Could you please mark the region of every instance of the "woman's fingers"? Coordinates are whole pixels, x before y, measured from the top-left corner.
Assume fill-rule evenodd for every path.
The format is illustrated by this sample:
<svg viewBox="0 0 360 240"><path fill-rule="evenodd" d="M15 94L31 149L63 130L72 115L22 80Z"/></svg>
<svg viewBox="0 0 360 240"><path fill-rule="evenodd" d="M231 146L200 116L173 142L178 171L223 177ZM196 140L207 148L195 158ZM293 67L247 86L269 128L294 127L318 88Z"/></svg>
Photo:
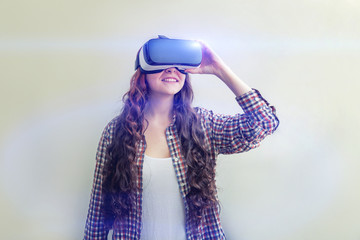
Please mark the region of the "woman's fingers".
<svg viewBox="0 0 360 240"><path fill-rule="evenodd" d="M190 68L185 70L186 73L194 74L198 74L201 73L200 68L201 67L197 68Z"/></svg>
<svg viewBox="0 0 360 240"><path fill-rule="evenodd" d="M208 44L200 40L196 40L201 44L202 48L202 60L200 66L197 68L191 68L186 70L185 72L192 74L213 74L217 75L218 71L225 65L223 62L211 48Z"/></svg>

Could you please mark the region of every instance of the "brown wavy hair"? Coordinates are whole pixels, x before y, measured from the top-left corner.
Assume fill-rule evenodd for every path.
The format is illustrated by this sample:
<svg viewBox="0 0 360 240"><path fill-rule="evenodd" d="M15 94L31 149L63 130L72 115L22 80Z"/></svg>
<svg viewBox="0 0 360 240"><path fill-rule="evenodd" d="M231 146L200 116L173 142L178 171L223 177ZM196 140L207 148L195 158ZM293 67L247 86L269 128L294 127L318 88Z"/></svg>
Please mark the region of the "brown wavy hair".
<svg viewBox="0 0 360 240"><path fill-rule="evenodd" d="M148 98L149 88L146 81L146 75L138 69L133 76L131 80L130 89L123 97L124 106L120 114L116 119L116 124L115 131L112 142L108 147L106 153L107 160L104 167L103 174L102 196L103 198L102 211L104 215L105 222L105 226L109 229L113 227L114 223L120 223L130 212L135 203L136 197L136 192L140 190L136 183L138 172L135 162L136 156L136 143L141 140L145 130L144 122L147 122L144 116L144 111ZM192 226L198 226L203 218L204 212L208 208L218 207L219 205L216 195L215 176L215 161L210 158L210 150L206 142L200 119L191 105L193 98L193 92L188 74L187 74L183 88L174 97L174 103L173 110L176 115L175 125L177 129L181 142L181 152L186 160L187 169L186 176L190 189L186 196L186 200L189 206L189 211L188 220Z"/></svg>

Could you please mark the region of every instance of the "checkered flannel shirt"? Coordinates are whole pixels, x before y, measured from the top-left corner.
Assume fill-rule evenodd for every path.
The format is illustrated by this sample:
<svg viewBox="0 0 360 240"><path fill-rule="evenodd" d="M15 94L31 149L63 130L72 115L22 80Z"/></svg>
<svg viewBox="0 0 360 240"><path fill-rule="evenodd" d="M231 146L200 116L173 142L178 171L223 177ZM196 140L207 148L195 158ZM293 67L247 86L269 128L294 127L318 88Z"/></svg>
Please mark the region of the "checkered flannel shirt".
<svg viewBox="0 0 360 240"><path fill-rule="evenodd" d="M269 105L257 90L253 90L243 95L235 98L245 113L233 115L235 116L215 114L211 111L201 108L195 108L200 117L205 134L207 146L211 153L211 158L214 162L219 154L228 154L244 152L259 146L261 140L275 131L279 123L275 113L275 108ZM84 240L103 240L107 239L108 231L104 228L103 217L100 211L100 207L102 202L102 170L104 165L106 148L111 143L114 133L116 119L113 119L105 128L101 137L97 151L95 172L87 219L85 229ZM189 215L189 209L186 200L186 196L189 191L189 186L186 180L186 162L180 150L180 140L175 126L176 116L174 116L173 122L166 130L166 136L172 159L175 172L185 208L185 215L187 220ZM218 208L211 208L206 210L204 217L200 225L195 232L191 231L192 227L190 221L186 221L186 235L188 240L215 239L225 239L225 235L221 226ZM138 191L135 206L130 213L121 229L113 228L113 240L123 239L130 240L140 239L141 231L142 203L142 191ZM144 155L146 144L144 137L137 145L137 150L136 163L138 167L138 173L137 185L142 189L142 174Z"/></svg>

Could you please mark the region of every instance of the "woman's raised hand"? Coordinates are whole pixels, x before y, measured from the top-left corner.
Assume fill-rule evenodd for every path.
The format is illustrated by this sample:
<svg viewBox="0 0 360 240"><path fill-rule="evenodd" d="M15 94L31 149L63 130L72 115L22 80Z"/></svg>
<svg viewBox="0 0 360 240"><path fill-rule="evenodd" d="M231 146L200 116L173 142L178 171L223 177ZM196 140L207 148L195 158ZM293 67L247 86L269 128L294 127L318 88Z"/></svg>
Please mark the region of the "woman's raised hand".
<svg viewBox="0 0 360 240"><path fill-rule="evenodd" d="M197 68L192 68L185 70L185 72L193 74L213 74L217 76L219 76L221 72L226 66L222 59L205 43L201 41L197 41L201 44L202 48L202 61L199 67Z"/></svg>
<svg viewBox="0 0 360 240"><path fill-rule="evenodd" d="M243 81L225 64L221 58L217 56L213 50L206 44L200 41L199 41L202 46L202 62L198 68L191 68L184 71L194 74L214 74L226 84L233 92L236 96L240 96L252 90L244 81Z"/></svg>

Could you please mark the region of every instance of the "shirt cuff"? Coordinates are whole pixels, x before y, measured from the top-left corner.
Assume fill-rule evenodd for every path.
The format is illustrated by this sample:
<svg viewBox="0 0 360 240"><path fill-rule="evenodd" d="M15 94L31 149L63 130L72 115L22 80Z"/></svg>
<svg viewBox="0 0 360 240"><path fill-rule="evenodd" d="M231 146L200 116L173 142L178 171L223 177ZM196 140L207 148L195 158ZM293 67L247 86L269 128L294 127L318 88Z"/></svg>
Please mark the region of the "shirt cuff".
<svg viewBox="0 0 360 240"><path fill-rule="evenodd" d="M260 92L256 89L252 89L252 90L240 96L236 97L236 100L240 106L241 106L244 112L249 112L254 111L264 106L264 105L269 106L268 102L261 96Z"/></svg>

